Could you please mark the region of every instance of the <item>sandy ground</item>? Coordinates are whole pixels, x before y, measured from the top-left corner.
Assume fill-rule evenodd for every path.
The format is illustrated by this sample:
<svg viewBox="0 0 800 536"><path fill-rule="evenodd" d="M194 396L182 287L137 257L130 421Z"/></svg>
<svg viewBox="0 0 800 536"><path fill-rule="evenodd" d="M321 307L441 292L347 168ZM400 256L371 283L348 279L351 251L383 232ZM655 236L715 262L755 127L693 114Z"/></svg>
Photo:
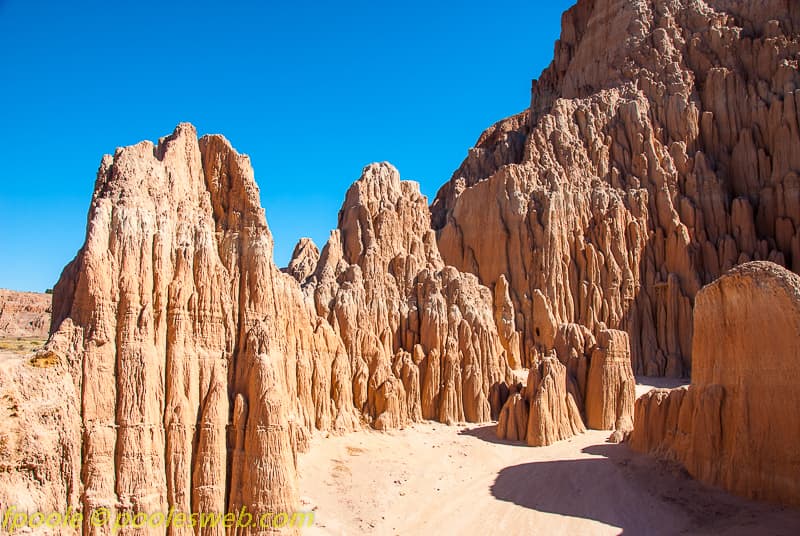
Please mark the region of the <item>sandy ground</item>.
<svg viewBox="0 0 800 536"><path fill-rule="evenodd" d="M305 508L315 509L315 526L303 533L347 535L370 534L386 535L447 534L568 535L601 534L651 535L696 534L800 534L800 511L740 499L697 483L676 466L633 453L626 445L614 445L604 442L610 433L593 431L549 447L535 448L496 440L493 425L450 427L428 422L398 432L383 433L367 430L336 437L315 436L309 451L299 457L300 489ZM660 380L658 386L674 386L676 382Z"/></svg>

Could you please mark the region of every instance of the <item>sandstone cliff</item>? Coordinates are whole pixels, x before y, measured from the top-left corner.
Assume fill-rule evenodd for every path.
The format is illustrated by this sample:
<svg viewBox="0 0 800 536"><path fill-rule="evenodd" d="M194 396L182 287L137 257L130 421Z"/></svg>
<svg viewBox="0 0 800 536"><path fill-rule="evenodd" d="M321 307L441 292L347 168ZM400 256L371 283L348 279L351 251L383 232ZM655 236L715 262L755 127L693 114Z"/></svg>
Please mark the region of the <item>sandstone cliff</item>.
<svg viewBox="0 0 800 536"><path fill-rule="evenodd" d="M49 333L52 295L30 292L22 292L0 289L0 338L46 338Z"/></svg>
<svg viewBox="0 0 800 536"><path fill-rule="evenodd" d="M500 401L490 404L490 392L511 379L503 345L494 323L493 294L472 276L443 265L430 224L427 203L415 184L400 181L398 172L388 164L370 165L346 195L338 226L320 255L311 241L301 241L286 275L272 261L272 242L248 158L235 152L222 136L197 137L193 126L184 123L157 144L142 142L103 158L92 199L86 241L75 260L66 267L54 292L53 333L45 350L60 371L68 371L79 395L65 401L81 425L64 430L63 479L71 484L47 492L59 501L54 507L82 506L86 513L103 506L111 511L221 511L245 508L252 512L292 510L297 506L295 458L313 430L349 431L368 423L382 430L425 419L482 422L500 411ZM104 532L86 524L85 533Z"/></svg>
<svg viewBox="0 0 800 536"><path fill-rule="evenodd" d="M654 453L681 462L695 478L748 497L800 505L800 457L797 446L800 442L800 418L795 410L800 404L800 391L796 383L800 366L800 277L772 263L752 262L735 268L697 294L695 310L693 351L694 363L692 383L689 387L672 390L654 390L638 400L635 407L636 426L631 437L631 446L638 451Z"/></svg>
<svg viewBox="0 0 800 536"><path fill-rule="evenodd" d="M523 365L552 350L552 337L540 330L542 294L557 323L584 324L595 336L604 326L628 332L635 372L643 374L679 376L691 373L692 309L697 291L737 264L763 258L800 271L800 127L797 120L800 101L800 4L791 0L677 0L673 1L581 0L563 18L552 64L533 82L530 109L489 128L432 203L432 220L444 262L472 273L506 300L504 340L519 340Z"/></svg>

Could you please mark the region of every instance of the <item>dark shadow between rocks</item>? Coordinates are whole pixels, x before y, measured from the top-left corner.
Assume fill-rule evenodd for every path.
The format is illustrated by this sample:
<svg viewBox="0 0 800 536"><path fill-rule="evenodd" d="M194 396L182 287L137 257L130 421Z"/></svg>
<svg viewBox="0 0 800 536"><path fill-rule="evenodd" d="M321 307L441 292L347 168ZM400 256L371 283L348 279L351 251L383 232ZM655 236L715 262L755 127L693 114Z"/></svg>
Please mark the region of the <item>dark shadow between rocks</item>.
<svg viewBox="0 0 800 536"><path fill-rule="evenodd" d="M499 439L496 434L496 423L477 426L470 428L466 428L457 432L461 435L474 437L486 442L496 444L516 446L526 446L525 442L519 441L512 441Z"/></svg>
<svg viewBox="0 0 800 536"><path fill-rule="evenodd" d="M578 459L537 461L506 467L500 471L489 490L494 498L533 510L575 518L592 520L618 528L619 534L632 535L714 534L741 535L757 534L800 535L800 511L770 504L748 501L706 486L694 480L677 464L662 461L632 452L626 444L598 444L586 447L581 452L595 457Z"/></svg>

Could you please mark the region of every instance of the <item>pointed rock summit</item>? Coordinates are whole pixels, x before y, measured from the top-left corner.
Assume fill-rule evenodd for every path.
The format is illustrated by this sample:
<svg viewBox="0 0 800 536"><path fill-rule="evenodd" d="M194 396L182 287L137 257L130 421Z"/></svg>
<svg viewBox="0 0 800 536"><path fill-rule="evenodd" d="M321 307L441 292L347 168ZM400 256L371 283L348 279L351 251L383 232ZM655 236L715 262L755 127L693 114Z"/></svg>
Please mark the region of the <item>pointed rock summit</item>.
<svg viewBox="0 0 800 536"><path fill-rule="evenodd" d="M66 399L81 424L65 430L62 464L70 485L47 490L53 508L82 507L84 511L208 511L293 511L298 505L295 458L313 430L350 431L367 424L379 429L399 428L426 418L447 423L488 421L501 407L491 408L489 391L511 375L494 321L491 292L472 276L443 265L431 227L426 200L416 184L400 181L398 171L388 164L370 165L348 192L335 230L321 255L310 240L300 241L286 275L274 267L272 243L248 156L238 154L222 136L197 137L193 126L181 123L169 137L124 148L102 160L90 209L86 243L63 273L54 293L53 333L47 348L80 392Z"/></svg>

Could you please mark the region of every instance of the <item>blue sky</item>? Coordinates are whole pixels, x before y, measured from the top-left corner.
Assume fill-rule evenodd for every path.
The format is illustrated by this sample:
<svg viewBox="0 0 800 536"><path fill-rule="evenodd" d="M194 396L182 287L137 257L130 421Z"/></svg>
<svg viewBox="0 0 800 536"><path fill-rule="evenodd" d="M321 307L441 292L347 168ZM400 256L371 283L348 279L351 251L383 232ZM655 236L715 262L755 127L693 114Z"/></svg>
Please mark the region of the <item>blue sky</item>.
<svg viewBox="0 0 800 536"><path fill-rule="evenodd" d="M530 82L550 63L561 15L573 1L425 2L206 2L129 2L0 0L0 258L0 288L41 291L55 284L64 265L72 259L84 240L87 210L100 157L120 146L166 135L181 121L193 122L200 133L223 133L240 152L250 154L275 242L276 263L286 265L297 238L310 235L321 248L334 226L345 191L369 162L388 160L398 167L403 178L419 181L423 192L431 198L459 164L482 130L496 121L528 107Z"/></svg>

